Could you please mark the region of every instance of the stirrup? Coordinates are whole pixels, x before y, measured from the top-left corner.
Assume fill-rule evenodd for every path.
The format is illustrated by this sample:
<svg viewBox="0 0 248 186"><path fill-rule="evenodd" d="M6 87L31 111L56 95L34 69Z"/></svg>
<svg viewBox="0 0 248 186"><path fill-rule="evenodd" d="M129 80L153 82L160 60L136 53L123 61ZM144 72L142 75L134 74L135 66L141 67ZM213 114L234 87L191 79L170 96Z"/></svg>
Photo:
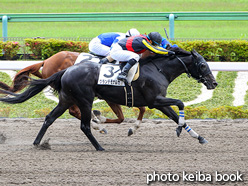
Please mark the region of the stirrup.
<svg viewBox="0 0 248 186"><path fill-rule="evenodd" d="M123 73L120 73L117 77L118 80L125 82L127 82L127 75Z"/></svg>

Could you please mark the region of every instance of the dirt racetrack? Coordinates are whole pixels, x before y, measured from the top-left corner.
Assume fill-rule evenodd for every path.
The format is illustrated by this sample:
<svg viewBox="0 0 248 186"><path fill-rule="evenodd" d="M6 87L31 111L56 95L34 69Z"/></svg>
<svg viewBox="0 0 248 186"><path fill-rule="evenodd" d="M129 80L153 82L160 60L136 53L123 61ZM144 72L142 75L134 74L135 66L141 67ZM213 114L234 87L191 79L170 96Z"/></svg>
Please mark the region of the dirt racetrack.
<svg viewBox="0 0 248 186"><path fill-rule="evenodd" d="M156 182L150 183L150 185L242 185L248 185L248 120L189 120L187 122L194 130L207 139L209 143L205 145L198 144L198 140L191 138L184 129L180 138L176 137L175 131L176 125L170 120L144 120L142 127L133 136L127 137L127 129L132 126L134 120L130 119L125 120L122 124L109 124L105 127L108 131L107 135L101 134L97 131L92 131L95 137L105 150L104 152L97 152L79 128L80 124L78 120L74 119L58 119L48 130L43 139L50 138L51 150L43 150L34 148L32 144L43 122L43 119L8 119L0 118L0 185L50 186L51 185L104 185L108 186L115 185L146 185L148 180L152 180L155 175ZM225 181L217 181L224 178ZM200 180L205 178L205 182ZM227 181L229 179L233 181Z"/></svg>

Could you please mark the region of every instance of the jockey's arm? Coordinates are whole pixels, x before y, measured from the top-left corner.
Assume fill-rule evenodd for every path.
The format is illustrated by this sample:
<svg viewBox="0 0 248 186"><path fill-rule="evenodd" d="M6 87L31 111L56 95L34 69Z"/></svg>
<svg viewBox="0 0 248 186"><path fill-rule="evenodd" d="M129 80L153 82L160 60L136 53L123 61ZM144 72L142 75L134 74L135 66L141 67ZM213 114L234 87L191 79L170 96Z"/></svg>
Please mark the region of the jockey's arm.
<svg viewBox="0 0 248 186"><path fill-rule="evenodd" d="M152 56L156 55L156 54L148 50L146 50L146 51L142 53L141 58L142 59L149 57L147 56Z"/></svg>
<svg viewBox="0 0 248 186"><path fill-rule="evenodd" d="M178 45L174 44L172 45L167 39L163 37L162 40L161 46L166 49L168 46L168 45L173 48L176 47L178 47Z"/></svg>
<svg viewBox="0 0 248 186"><path fill-rule="evenodd" d="M156 47L150 44L147 40L143 39L142 42L146 49L157 54L161 54L165 55L168 54L168 50L167 50L163 48L158 46Z"/></svg>

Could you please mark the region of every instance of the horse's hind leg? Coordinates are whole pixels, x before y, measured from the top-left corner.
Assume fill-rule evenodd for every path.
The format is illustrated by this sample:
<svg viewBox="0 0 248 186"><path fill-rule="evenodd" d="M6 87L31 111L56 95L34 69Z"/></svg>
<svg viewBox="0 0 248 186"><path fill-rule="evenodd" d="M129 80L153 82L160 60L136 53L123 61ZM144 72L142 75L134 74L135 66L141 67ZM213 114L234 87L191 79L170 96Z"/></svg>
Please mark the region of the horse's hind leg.
<svg viewBox="0 0 248 186"><path fill-rule="evenodd" d="M40 130L34 142L32 143L35 145L39 145L49 126L59 117L68 109L68 107L64 105L58 104L46 117L41 129Z"/></svg>
<svg viewBox="0 0 248 186"><path fill-rule="evenodd" d="M106 119L105 123L119 123L123 122L124 118L124 116L120 105L113 103L105 101L107 102L107 103L111 108L118 118L119 119Z"/></svg>
<svg viewBox="0 0 248 186"><path fill-rule="evenodd" d="M72 105L74 106L69 107L69 113L73 116L80 120L81 120L81 113L79 109L76 105ZM92 128L96 130L100 130L98 131L103 134L107 134L107 130L99 124L101 122L99 121L96 122L92 121L91 124ZM92 111L92 117L94 117L94 113Z"/></svg>
<svg viewBox="0 0 248 186"><path fill-rule="evenodd" d="M70 115L71 115L75 117L80 120L81 120L81 113L79 109L76 105L72 105L74 106L69 107L69 111Z"/></svg>
<svg viewBox="0 0 248 186"><path fill-rule="evenodd" d="M91 109L90 105L88 108L88 106L84 106L84 107L80 109L81 113L83 113L82 117L81 118L81 129L90 141L94 147L95 147L97 151L102 151L104 150L97 141L94 137L91 132L90 126L91 116ZM83 105L85 105L84 103Z"/></svg>

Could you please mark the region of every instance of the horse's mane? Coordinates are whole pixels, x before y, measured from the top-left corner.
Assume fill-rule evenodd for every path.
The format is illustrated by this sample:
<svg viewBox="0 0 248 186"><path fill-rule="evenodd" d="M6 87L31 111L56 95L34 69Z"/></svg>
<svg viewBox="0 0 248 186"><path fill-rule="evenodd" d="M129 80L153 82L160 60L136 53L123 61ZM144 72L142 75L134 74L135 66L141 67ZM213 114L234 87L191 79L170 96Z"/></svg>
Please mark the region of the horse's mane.
<svg viewBox="0 0 248 186"><path fill-rule="evenodd" d="M159 58L166 58L164 57L168 58L169 61L171 59L175 57L173 56L167 56L159 54L157 54L153 56L150 56L144 59L140 59L140 65L143 65L148 63L149 62ZM191 52L190 52L178 47L171 47L169 46L165 49L175 52L176 55L188 56L191 55Z"/></svg>
<svg viewBox="0 0 248 186"><path fill-rule="evenodd" d="M170 47L170 46L165 49L170 50L174 52L176 53L174 54L181 55L191 55L191 52L190 52L178 47Z"/></svg>

